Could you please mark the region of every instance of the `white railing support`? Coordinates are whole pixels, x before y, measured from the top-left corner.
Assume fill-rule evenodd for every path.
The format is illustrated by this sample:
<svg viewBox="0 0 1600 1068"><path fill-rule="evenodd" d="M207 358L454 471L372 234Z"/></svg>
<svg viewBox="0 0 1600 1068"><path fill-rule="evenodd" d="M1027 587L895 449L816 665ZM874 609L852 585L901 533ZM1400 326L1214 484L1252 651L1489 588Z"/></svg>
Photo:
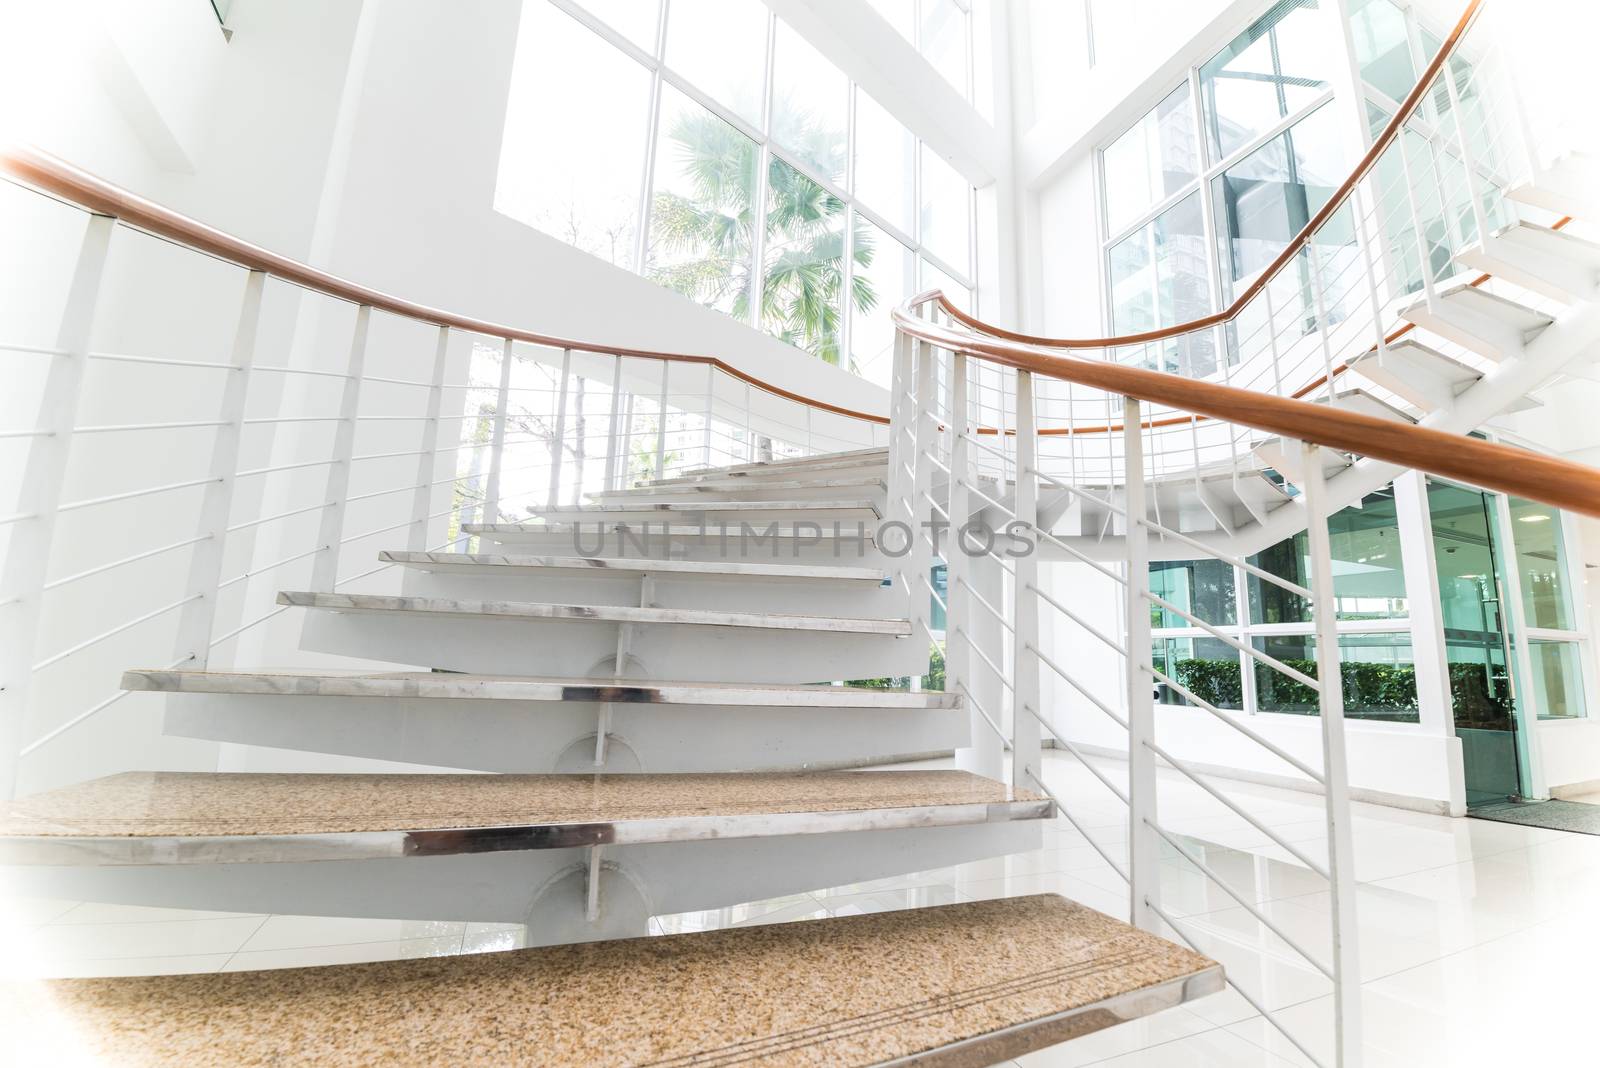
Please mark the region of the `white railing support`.
<svg viewBox="0 0 1600 1068"><path fill-rule="evenodd" d="M514 357L513 340L509 337L502 340L501 362L491 434L490 465L485 492L482 522L488 524L498 523L506 423L509 405L510 381Z"/></svg>
<svg viewBox="0 0 1600 1068"><path fill-rule="evenodd" d="M922 521L937 519L930 506L934 464L930 458L936 454L942 434L934 412L937 400L937 374L935 349L930 343L918 342L916 346L916 405L911 413L915 430L911 459L915 475L910 488L912 519L912 549L905 559L912 564L907 586L914 599L914 617L922 633L912 635L917 640L931 642L931 596L923 583L930 581L935 554L933 549L934 531L921 527Z"/></svg>
<svg viewBox="0 0 1600 1068"><path fill-rule="evenodd" d="M623 358L619 355L614 357L607 437L607 451L605 467L604 486L606 490L618 489L618 475L622 436L621 427L623 400L621 385L622 381ZM627 468L624 461L621 469Z"/></svg>
<svg viewBox="0 0 1600 1068"><path fill-rule="evenodd" d="M1043 778L1039 713L1041 701L1040 660L1035 650L1040 640L1039 601L1032 589L1038 585L1038 547L1036 538L1034 551L1014 559L1014 619L1012 739L1013 757L1011 785L1028 789ZM1038 523L1038 441L1034 375L1022 370L1016 373L1016 521L1034 530Z"/></svg>
<svg viewBox="0 0 1600 1068"><path fill-rule="evenodd" d="M196 535L204 538L192 550L186 590L201 597L185 605L177 625L174 655L196 668L207 667L211 635L216 615L227 524L232 504L248 391L266 275L258 270L247 274L230 360L232 369L224 383L219 412L223 425L218 427L213 440L209 475L213 480L204 488Z"/></svg>
<svg viewBox="0 0 1600 1068"><path fill-rule="evenodd" d="M407 548L411 551L426 551L431 543L428 533L428 523L431 512L434 483L437 478L441 411L450 340L450 327L440 325L437 335L431 380L422 432L423 449L419 456L412 505L412 522L409 530Z"/></svg>
<svg viewBox="0 0 1600 1068"><path fill-rule="evenodd" d="M361 389L364 378L364 364L372 308L364 305L358 309L349 352L331 463L328 467L325 497L332 505L321 512L317 544L322 547L312 561L311 589L328 593L335 589L339 567L360 401Z"/></svg>
<svg viewBox="0 0 1600 1068"><path fill-rule="evenodd" d="M1130 922L1146 931L1159 932L1160 842L1152 827L1158 825L1156 760L1152 745L1155 740L1155 708L1152 676L1143 668L1151 648L1148 527L1141 520L1147 517L1147 494L1142 427L1142 403L1127 396L1122 411L1123 426L1126 545L1126 690L1129 739L1129 775Z"/></svg>
<svg viewBox="0 0 1600 1068"><path fill-rule="evenodd" d="M28 517L13 523L0 574L0 655L0 801L15 796L42 596L54 539L56 518L80 399L95 314L115 219L109 216L91 215L83 234L39 405L38 427L49 435L31 439L17 497L18 513Z"/></svg>
<svg viewBox="0 0 1600 1068"><path fill-rule="evenodd" d="M1361 1012L1353 848L1341 668L1328 520L1329 510L1319 446L1301 443L1302 485L1306 510L1316 644L1320 722L1323 757L1328 866L1331 902L1335 1013L1335 1063L1342 1068L1357 1068L1361 1058Z"/></svg>
<svg viewBox="0 0 1600 1068"><path fill-rule="evenodd" d="M547 505L553 508L558 502L561 470L565 449L568 398L571 369L572 349L564 349L558 391L556 420L550 454L550 473Z"/></svg>
<svg viewBox="0 0 1600 1068"><path fill-rule="evenodd" d="M667 427L667 410L669 395L669 378L670 362L662 361L662 369L661 390L658 404L657 427L654 462L654 478L658 480L664 478L664 462Z"/></svg>

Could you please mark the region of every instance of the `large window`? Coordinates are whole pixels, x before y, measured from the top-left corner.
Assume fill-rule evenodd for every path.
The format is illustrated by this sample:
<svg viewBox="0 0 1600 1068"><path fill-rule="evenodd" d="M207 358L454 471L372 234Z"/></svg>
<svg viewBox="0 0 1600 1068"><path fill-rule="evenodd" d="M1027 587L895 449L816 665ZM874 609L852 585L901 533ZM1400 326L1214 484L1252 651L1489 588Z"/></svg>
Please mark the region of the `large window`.
<svg viewBox="0 0 1600 1068"><path fill-rule="evenodd" d="M1157 668L1194 696L1217 707L1255 712L1316 714L1318 704L1313 690L1269 665L1241 654L1186 618L1184 612L1308 676L1318 677L1311 605L1290 591L1217 560L1153 562L1150 572L1151 592L1182 612L1156 605L1151 619ZM1393 489L1385 488L1329 518L1344 708L1349 717L1400 722L1420 721ZM1249 564L1300 585L1309 585L1309 557L1304 532L1249 557ZM1163 702L1190 703L1177 686L1161 684Z"/></svg>
<svg viewBox="0 0 1600 1068"><path fill-rule="evenodd" d="M495 195L495 209L819 356L886 384L893 336L890 311L920 286L937 285L970 310L974 295L973 188L957 169L916 138L796 31L755 0L527 0L523 8ZM908 0L878 5L946 76L966 85L971 15L960 0Z"/></svg>

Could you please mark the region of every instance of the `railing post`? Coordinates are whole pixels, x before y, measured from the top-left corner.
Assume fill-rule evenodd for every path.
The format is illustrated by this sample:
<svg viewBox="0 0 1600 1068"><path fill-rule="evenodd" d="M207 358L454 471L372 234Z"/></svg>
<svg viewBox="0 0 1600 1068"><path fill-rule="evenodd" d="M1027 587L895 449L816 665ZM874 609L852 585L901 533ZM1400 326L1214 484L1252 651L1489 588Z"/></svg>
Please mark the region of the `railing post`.
<svg viewBox="0 0 1600 1068"><path fill-rule="evenodd" d="M206 668L218 598L218 588L241 443L242 430L266 274L258 270L247 274L230 360L231 369L224 385L219 409L221 421L213 441L209 474L212 480L205 488L199 514L198 535L205 539L195 544L191 556L186 592L202 597L183 606L176 631L175 655L198 668Z"/></svg>
<svg viewBox="0 0 1600 1068"><path fill-rule="evenodd" d="M621 387L623 358L618 354L614 359L607 438L607 450L604 481L604 486L607 491L617 489L617 475L621 440L622 392Z"/></svg>
<svg viewBox="0 0 1600 1068"><path fill-rule="evenodd" d="M554 435L550 455L550 473L547 505L552 508L557 506L566 430L568 394L572 353L569 347L563 351Z"/></svg>
<svg viewBox="0 0 1600 1068"><path fill-rule="evenodd" d="M931 507L932 474L935 467L929 457L936 454L940 430L935 414L937 382L936 355L932 343L919 341L916 346L916 403L913 411L915 438L912 448L912 467L915 474L910 486L912 550L908 557L916 570L908 579L908 589L914 598L916 620L923 631L919 639L932 643L931 620L931 594L928 589L935 555L933 545L936 535L932 528L922 529L922 521L936 519Z"/></svg>
<svg viewBox="0 0 1600 1068"><path fill-rule="evenodd" d="M514 360L513 340L508 337L502 340L501 365L497 391L495 412L492 424L489 473L486 485L483 520L487 524L499 523L499 507L506 422L508 412L511 371Z"/></svg>
<svg viewBox="0 0 1600 1068"><path fill-rule="evenodd" d="M664 476L664 463L666 436L670 362L662 360L662 374L661 391L659 400L654 465L654 478L660 481Z"/></svg>
<svg viewBox="0 0 1600 1068"><path fill-rule="evenodd" d="M1040 663L1037 649L1040 638L1037 586L1039 581L1037 535L1034 552L1014 559L1014 635L1012 734L1012 785L1021 789L1037 789L1043 782L1041 728L1037 715L1040 711ZM1034 531L1038 524L1038 442L1034 376L1029 371L1016 372L1016 520Z"/></svg>
<svg viewBox="0 0 1600 1068"><path fill-rule="evenodd" d="M1466 117L1461 107L1459 94L1448 59L1441 68L1439 75L1445 83L1455 122L1458 144L1465 175L1467 197L1469 202L1479 244L1487 250L1488 244L1487 220L1474 181L1476 173L1475 163L1465 127Z"/></svg>
<svg viewBox="0 0 1600 1068"><path fill-rule="evenodd" d="M1430 249L1425 227L1418 205L1415 187L1412 181L1409 155L1406 145L1406 126L1402 121L1392 146L1399 153L1402 169L1402 180L1405 190L1407 205L1418 246L1419 270L1426 303L1430 309L1435 305L1436 297Z"/></svg>
<svg viewBox="0 0 1600 1068"><path fill-rule="evenodd" d="M907 551L892 565L902 591L907 599L906 610L909 616L914 610L913 600L921 584L912 589L907 577L907 558L914 548L915 530L915 513L909 502L911 481L905 475L908 454L907 439L914 436L914 427L908 420L910 409L907 399L913 387L912 341L909 335L897 331L895 346L890 405L891 424L887 486L889 499L886 514L888 519L905 523L909 532Z"/></svg>
<svg viewBox="0 0 1600 1068"><path fill-rule="evenodd" d="M713 435L712 426L714 410L716 366L707 363L706 413L705 418L703 440L703 467L712 467L712 443Z"/></svg>
<svg viewBox="0 0 1600 1068"><path fill-rule="evenodd" d="M751 387L748 381L745 385L745 419L744 424L746 448L746 463L754 463L756 456L755 437L753 431L753 411Z"/></svg>
<svg viewBox="0 0 1600 1068"><path fill-rule="evenodd" d="M436 474L440 433L440 417L450 338L450 327L441 325L438 329L430 389L423 428L423 454L418 458L417 476L412 505L412 520L408 535L408 549L412 551L425 551L429 545L427 529L432 508L433 486Z"/></svg>
<svg viewBox="0 0 1600 1068"><path fill-rule="evenodd" d="M1305 500L1316 650L1331 907L1335 1014L1335 1063L1343 1068L1355 1068L1361 1057L1361 1011L1353 847L1345 735L1341 663L1336 616L1336 604L1331 565L1331 546L1327 523L1329 511L1319 445L1301 443L1302 489Z"/></svg>
<svg viewBox="0 0 1600 1068"><path fill-rule="evenodd" d="M56 342L58 352L46 374L40 401L38 427L49 435L31 440L17 498L19 510L0 569L0 601L9 602L0 608L0 801L15 796L42 596L54 538L56 518L80 400L95 313L115 219L105 215L91 215L82 238Z"/></svg>
<svg viewBox="0 0 1600 1068"><path fill-rule="evenodd" d="M326 496L329 506L322 511L317 543L320 548L313 560L311 579L312 590L330 593L335 589L342 547L341 536L344 528L361 391L364 375L364 362L372 307L364 305L358 309L349 353L331 464L328 469Z"/></svg>
<svg viewBox="0 0 1600 1068"><path fill-rule="evenodd" d="M1130 922L1146 931L1159 932L1160 849L1154 827L1158 821L1155 755L1150 746L1155 742L1155 708L1152 677L1146 665L1152 654L1149 583L1148 513L1142 427L1142 403L1134 397L1124 397L1123 413L1125 535L1127 555L1126 588L1126 675L1129 735L1128 793L1129 801Z"/></svg>

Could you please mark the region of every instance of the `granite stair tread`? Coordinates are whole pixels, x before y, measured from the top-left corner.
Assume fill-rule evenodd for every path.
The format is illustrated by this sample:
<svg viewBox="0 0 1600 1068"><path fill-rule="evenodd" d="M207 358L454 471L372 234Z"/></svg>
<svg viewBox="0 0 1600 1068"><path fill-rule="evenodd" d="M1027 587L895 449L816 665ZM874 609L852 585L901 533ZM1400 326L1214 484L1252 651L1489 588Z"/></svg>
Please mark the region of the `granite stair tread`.
<svg viewBox="0 0 1600 1068"><path fill-rule="evenodd" d="M856 566L805 564L772 564L714 560L698 561L661 558L636 558L437 552L386 550L379 553L380 561L396 563L418 570L476 571L491 573L519 570L545 572L550 571L603 572L620 574L691 576L710 580L729 579L794 580L880 584L889 576L883 569Z"/></svg>
<svg viewBox="0 0 1600 1068"><path fill-rule="evenodd" d="M282 591L277 598L279 604L316 609L349 612L422 614L447 618L490 618L514 621L566 620L624 624L668 624L804 632L837 633L907 637L913 632L910 620L821 616L694 609L464 600L446 598L294 591Z"/></svg>
<svg viewBox="0 0 1600 1068"><path fill-rule="evenodd" d="M789 923L449 957L219 974L61 980L0 987L0 1021L44 1050L55 1040L122 1065L206 1063L263 1065L287 1063L433 1065L734 1066L987 1065L1214 993L1224 985L1220 964L1054 894L1041 895Z"/></svg>
<svg viewBox="0 0 1600 1068"><path fill-rule="evenodd" d="M363 673L359 672L219 671L156 669L134 669L123 673L123 689L179 693L246 694L252 695L538 701L591 701L627 704L900 708L926 709L959 707L962 698L955 693L825 685L793 685L702 682L679 683L626 679L531 677L432 672Z"/></svg>
<svg viewBox="0 0 1600 1068"><path fill-rule="evenodd" d="M20 798L0 808L0 863L34 864L76 861L117 864L197 863L422 856L615 844L622 845L987 823L1049 818L1055 807L1046 797L964 771L741 772L653 774L448 774L126 772Z"/></svg>

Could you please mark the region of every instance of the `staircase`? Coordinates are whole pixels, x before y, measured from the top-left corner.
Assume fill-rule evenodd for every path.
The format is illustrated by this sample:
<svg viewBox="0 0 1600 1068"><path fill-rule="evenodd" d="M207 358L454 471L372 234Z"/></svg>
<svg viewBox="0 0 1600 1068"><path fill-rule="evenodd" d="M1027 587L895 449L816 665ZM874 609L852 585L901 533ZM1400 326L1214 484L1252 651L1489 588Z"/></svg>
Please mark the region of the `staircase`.
<svg viewBox="0 0 1600 1068"><path fill-rule="evenodd" d="M826 680L923 673L929 649L873 540L812 534L883 514L887 450L848 455L715 469L601 494L589 506L541 509L542 521L475 526L480 552L380 551L402 573L400 595L283 591L278 602L302 613L305 650L432 669L388 672L129 670L124 688L168 694L165 730L172 735L464 769L426 774L122 773L18 799L0 820L0 861L13 888L32 894L234 911L524 923L530 948L489 957L216 976L61 982L7 993L8 1012L45 1015L120 1063L162 1063L192 1048L227 1062L340 1057L362 1062L647 1063L989 1063L1220 990L1220 965L1108 917L1052 896L647 939L649 917L858 882L1037 848L1056 806L1048 797L961 770L841 770L889 760L945 755L969 743L969 717L960 694L828 684ZM622 535L622 552L575 550L573 538L596 528ZM331 1018L382 1020L401 1000L406 1018L328 1037ZM752 548L744 529L754 520L783 534ZM272 1007L239 1017L240 1000Z"/></svg>

